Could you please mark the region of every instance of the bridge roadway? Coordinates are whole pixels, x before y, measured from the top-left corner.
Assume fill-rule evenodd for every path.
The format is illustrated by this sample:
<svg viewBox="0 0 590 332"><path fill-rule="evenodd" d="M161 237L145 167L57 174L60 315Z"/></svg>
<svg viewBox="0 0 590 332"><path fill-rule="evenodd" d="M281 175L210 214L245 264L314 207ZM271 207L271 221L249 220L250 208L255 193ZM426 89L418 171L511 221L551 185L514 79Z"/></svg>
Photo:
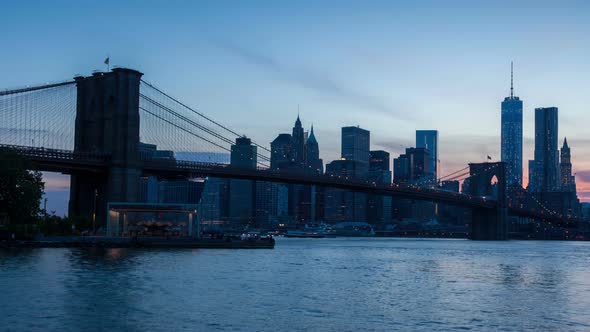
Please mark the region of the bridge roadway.
<svg viewBox="0 0 590 332"><path fill-rule="evenodd" d="M409 185L393 184L384 184L326 175L315 175L283 172L266 169L249 169L233 167L227 164L222 164L174 160L143 160L140 166L143 175L152 175L164 178L186 178L209 177L229 178L295 184L315 185L329 187L358 192L440 203L468 208L497 209L500 203L493 199L440 190ZM50 149L0 144L0 148L8 148L29 159L36 168L42 171L60 172L67 174L84 172L91 173L101 173L107 171L109 156L104 154L82 153L66 150ZM571 225L576 222L577 218L553 214L540 210L508 206L508 215L540 219L556 222L560 225Z"/></svg>
<svg viewBox="0 0 590 332"><path fill-rule="evenodd" d="M152 175L164 178L185 178L212 177L242 179L273 182L323 186L359 192L419 200L430 201L471 208L497 208L498 202L492 199L467 195L459 193L408 185L384 184L326 175L317 175L282 172L259 168L255 169L249 169L233 167L227 164L208 163L176 160L143 160L140 166L143 175ZM11 149L17 153L28 158L36 168L42 171L59 172L69 174L77 172L88 172L99 173L107 170L108 155L75 152L67 150L63 150L7 145L0 145L0 147Z"/></svg>
<svg viewBox="0 0 590 332"><path fill-rule="evenodd" d="M144 162L143 167L143 173L153 175L167 177L179 177L190 178L212 176L212 177L242 179L261 181L322 186L365 193L441 203L472 208L476 207L492 209L499 207L497 201L480 197L476 197L459 193L408 185L385 184L327 175L316 175L292 172L277 171L266 169L250 169L233 167L226 164L214 164L186 161L177 161L153 160Z"/></svg>

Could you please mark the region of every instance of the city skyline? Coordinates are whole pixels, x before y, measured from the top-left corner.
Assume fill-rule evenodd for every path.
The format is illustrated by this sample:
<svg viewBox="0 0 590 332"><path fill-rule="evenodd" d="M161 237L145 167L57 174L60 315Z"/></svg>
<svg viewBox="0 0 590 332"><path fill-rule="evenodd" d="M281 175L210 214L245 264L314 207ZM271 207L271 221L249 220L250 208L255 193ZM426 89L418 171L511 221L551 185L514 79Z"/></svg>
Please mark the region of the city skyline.
<svg viewBox="0 0 590 332"><path fill-rule="evenodd" d="M587 107L590 101L583 88L587 83L589 45L583 41L590 27L582 12L589 4L579 1L577 7L565 7L547 2L523 2L509 5L516 10L527 10L529 14L516 22L504 9L509 2L475 5L462 1L454 1L441 5L431 1L419 4L375 2L362 8L330 6L328 2L311 10L307 3L276 7L269 4L260 12L243 4L233 13L216 3L191 4L168 10L178 18L175 23L162 16L156 3L138 9L134 4L104 1L99 4L73 5L69 2L39 3L33 8L17 3L0 15L2 25L19 27L6 39L13 46L0 55L4 89L57 78L69 79L76 73L105 68L103 58L110 56L112 64L135 68L150 74L144 79L158 83L166 90L172 90L191 105L204 110L265 147L280 132L290 132L290 126L299 103L304 128L309 129L312 122L321 148L320 156L326 163L339 157L339 131L342 126L358 125L371 131L373 149L382 149L396 156L412 145L415 129L431 128L439 131L441 174L460 168L468 162L484 161L487 155L500 160L500 100L507 95L509 62L513 59L518 69L518 95L525 101L523 109L523 160L533 159L534 108L555 106L560 108L559 142L566 136L572 149L572 162L581 200L590 200L590 160L586 159L590 146L582 128L575 125L590 120ZM98 18L109 16L111 24L83 24L76 32L68 27L89 19L89 13ZM56 176L48 179L48 191L62 191L67 182ZM27 10L29 19L18 23L14 14ZM265 119L264 123L245 123L246 116ZM122 31L121 24L137 25L137 29ZM523 170L523 186L529 181L527 165ZM284 23L286 11L299 13ZM468 31L464 28L474 21L481 23ZM53 13L64 20L56 20L46 13ZM36 44L26 43L30 38L39 39ZM538 18L553 16L551 23ZM149 27L139 22L157 22ZM346 20L354 12L354 21ZM322 33L314 33L320 26ZM64 36L56 40L50 36Z"/></svg>

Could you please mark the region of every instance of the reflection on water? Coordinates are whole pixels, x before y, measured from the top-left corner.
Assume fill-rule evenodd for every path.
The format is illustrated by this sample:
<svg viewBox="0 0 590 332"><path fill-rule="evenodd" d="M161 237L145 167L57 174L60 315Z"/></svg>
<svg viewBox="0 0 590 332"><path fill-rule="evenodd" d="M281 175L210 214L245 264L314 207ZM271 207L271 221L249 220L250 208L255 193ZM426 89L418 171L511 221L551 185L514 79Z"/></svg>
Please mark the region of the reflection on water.
<svg viewBox="0 0 590 332"><path fill-rule="evenodd" d="M355 239L332 239L279 239L275 250L145 250L123 249L42 249L0 251L0 330L18 331L143 330L169 331L174 330L198 331L221 330L266 331L287 330L303 331L480 330L590 330L590 243L556 242L475 242L459 240Z"/></svg>

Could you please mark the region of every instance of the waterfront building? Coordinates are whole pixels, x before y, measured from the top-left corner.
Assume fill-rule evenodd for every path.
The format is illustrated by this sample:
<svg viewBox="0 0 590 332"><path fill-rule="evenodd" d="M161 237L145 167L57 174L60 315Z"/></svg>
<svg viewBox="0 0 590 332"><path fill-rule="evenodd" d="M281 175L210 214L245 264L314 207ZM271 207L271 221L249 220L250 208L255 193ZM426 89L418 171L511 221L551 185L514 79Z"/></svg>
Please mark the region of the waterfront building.
<svg viewBox="0 0 590 332"><path fill-rule="evenodd" d="M514 95L512 63L511 66L511 77L510 96L505 98L501 105L501 161L506 163L506 184L509 186L522 186L522 158L523 150L522 146L523 142L523 101Z"/></svg>
<svg viewBox="0 0 590 332"><path fill-rule="evenodd" d="M325 220L331 223L349 221L366 221L367 215L366 216L367 195L363 193L352 192L340 189L330 188L325 188L324 195L324 216ZM361 161L342 159L333 161L326 165L326 173L327 175L343 179L359 178L359 175L366 176L366 165Z"/></svg>
<svg viewBox="0 0 590 332"><path fill-rule="evenodd" d="M229 214L229 180L220 178L209 177L205 181L204 187L201 200L201 203L199 207L199 217L201 221L210 225L216 225L216 227L220 227L228 220Z"/></svg>
<svg viewBox="0 0 590 332"><path fill-rule="evenodd" d="M171 203L194 204L198 204L201 199L204 186L204 181L186 180L182 179L180 180L165 180L158 183L158 188L159 192L158 195L160 203Z"/></svg>
<svg viewBox="0 0 590 332"><path fill-rule="evenodd" d="M169 203L192 204L197 204L200 200L204 185L202 181L184 180L159 180L154 176L146 176L139 179L138 199L140 202L153 203ZM168 150L158 150L155 144L140 143L138 149L141 160L176 160L175 152Z"/></svg>
<svg viewBox="0 0 590 332"><path fill-rule="evenodd" d="M370 153L368 180L380 184L390 184L392 180L390 166L390 155L388 152L381 150L370 151ZM374 225L385 224L391 222L392 200L390 196L371 195L367 195L367 221Z"/></svg>
<svg viewBox="0 0 590 332"><path fill-rule="evenodd" d="M559 191L561 186L559 179L559 159L557 143L558 141L558 107L549 107L545 108L535 108L535 142L534 159L529 161L529 181L528 190L531 192L544 192Z"/></svg>
<svg viewBox="0 0 590 332"><path fill-rule="evenodd" d="M405 153L394 159L394 182L410 184L420 186L427 186L433 184L433 174L430 170L431 161L429 149L422 147L420 148L406 148ZM428 202L417 202L409 200L394 200L393 205L394 214L396 218L411 218L415 220L429 221L434 217L436 208L434 203Z"/></svg>
<svg viewBox="0 0 590 332"><path fill-rule="evenodd" d="M439 166L438 143L438 130L416 130L416 148L423 148L427 149L430 153L429 160L429 168L431 175L432 179L438 179L440 175L439 172Z"/></svg>
<svg viewBox="0 0 590 332"><path fill-rule="evenodd" d="M357 126L350 126L341 128L341 159L333 161L326 165L326 174L331 176L338 177L345 179L367 179L369 171L370 151L370 132ZM367 195L362 193L357 193L331 188L326 188L323 194L324 202L324 217L326 221L332 222L355 221L366 221L367 217Z"/></svg>
<svg viewBox="0 0 590 332"><path fill-rule="evenodd" d="M255 197L256 197L254 181L237 179L231 179L229 187L230 191L229 200L229 220L231 227L235 227L239 228L246 225L250 225L254 223ZM239 137L231 148L230 165L235 167L255 169L257 165L257 147L252 144L250 139L246 137Z"/></svg>
<svg viewBox="0 0 590 332"><path fill-rule="evenodd" d="M273 227L288 216L288 186L280 183L263 182L257 181L256 184L256 209L255 213L256 225L258 227Z"/></svg>
<svg viewBox="0 0 590 332"><path fill-rule="evenodd" d="M300 117L298 116L293 127L292 134L279 134L271 143L271 169L283 172L298 173L323 174L323 162L319 155L319 145L312 126L310 132L304 132ZM286 188L288 193L288 213L292 218L289 219L298 223L305 223L309 221L314 221L318 214L317 191L315 187L303 185L290 184L280 188L282 189ZM281 217L283 221L288 218Z"/></svg>

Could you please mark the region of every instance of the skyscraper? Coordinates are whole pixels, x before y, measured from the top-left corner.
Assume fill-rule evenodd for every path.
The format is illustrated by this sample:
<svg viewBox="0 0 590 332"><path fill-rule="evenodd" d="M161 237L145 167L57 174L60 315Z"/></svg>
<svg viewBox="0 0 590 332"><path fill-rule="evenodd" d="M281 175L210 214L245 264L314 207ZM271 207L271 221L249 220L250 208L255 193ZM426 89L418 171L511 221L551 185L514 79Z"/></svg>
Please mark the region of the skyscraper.
<svg viewBox="0 0 590 332"><path fill-rule="evenodd" d="M429 177L432 173L430 170L430 163L431 159L429 150L425 148L406 148L405 154L400 155L398 158L394 159L394 182L405 182L416 183L416 181Z"/></svg>
<svg viewBox="0 0 590 332"><path fill-rule="evenodd" d="M250 139L246 137L240 137L236 139L236 143L231 146L230 164L232 166L244 168L250 168L255 169L257 166L257 147L251 143Z"/></svg>
<svg viewBox="0 0 590 332"><path fill-rule="evenodd" d="M351 126L349 127L342 127L341 132L342 135L341 140L341 157L347 160L353 160L365 163L368 165L370 157L370 131L357 127Z"/></svg>
<svg viewBox="0 0 590 332"><path fill-rule="evenodd" d="M305 140L304 131L298 114L298 116L294 126L292 130L292 148L291 146L292 152L292 160L296 165L296 167L303 169L305 165Z"/></svg>
<svg viewBox="0 0 590 332"><path fill-rule="evenodd" d="M384 224L391 221L392 199L390 196L384 196L369 194L367 198L367 222L374 224ZM390 155L388 152L380 150L370 151L369 174L368 176L370 181L382 184L391 184Z"/></svg>
<svg viewBox="0 0 590 332"><path fill-rule="evenodd" d="M255 197L255 190L254 181L249 180L231 179L229 189L230 189L229 200L229 221L235 226L250 224L254 223ZM236 144L231 146L231 166L243 168L251 168L255 169L257 165L257 147L251 143L251 139L244 137L240 137L236 139Z"/></svg>
<svg viewBox="0 0 590 332"><path fill-rule="evenodd" d="M289 167L292 162L291 158L292 142L292 135L285 133L280 133L271 143L271 155L270 168L274 170L285 170Z"/></svg>
<svg viewBox="0 0 590 332"><path fill-rule="evenodd" d="M374 150L370 151L369 172L369 180L379 183L391 183L390 157L390 155L388 152L381 150Z"/></svg>
<svg viewBox="0 0 590 332"><path fill-rule="evenodd" d="M571 192L576 193L576 187L575 178L572 174L571 153L570 149L567 142L567 138L565 138L561 150L560 173L561 191L567 192Z"/></svg>
<svg viewBox="0 0 590 332"><path fill-rule="evenodd" d="M342 127L341 148L341 160L336 160L326 165L326 174L346 178L367 179L369 169L370 151L370 132L359 127ZM366 213L367 199L367 195L363 193L358 193L332 188L325 188L325 219L330 222L351 221L365 221L367 217Z"/></svg>
<svg viewBox="0 0 590 332"><path fill-rule="evenodd" d="M513 83L513 70L511 62L511 79L510 96L505 98L501 105L501 160L506 163L506 184L514 186L522 186L522 153L523 131L523 103L519 98L514 96Z"/></svg>
<svg viewBox="0 0 590 332"><path fill-rule="evenodd" d="M438 148L438 130L416 130L416 148L426 148L430 152L429 161L429 169L432 174L433 179L437 179L440 177L438 163L439 163Z"/></svg>
<svg viewBox="0 0 590 332"><path fill-rule="evenodd" d="M559 171L559 160L557 144L558 140L558 107L549 107L547 108L535 108L535 141L534 160L529 160L529 184L528 189L532 192L548 192L560 190Z"/></svg>
<svg viewBox="0 0 590 332"><path fill-rule="evenodd" d="M367 216L366 212L367 200L367 194L338 189L332 188L325 188L325 203L324 216L326 221L331 222L358 221L366 221ZM359 174L366 174L366 169L361 161L342 159L332 161L326 165L326 174L337 177L346 178L359 178Z"/></svg>
<svg viewBox="0 0 590 332"><path fill-rule="evenodd" d="M315 174L323 174L323 161L319 157L319 146L316 138L314 132L312 125L310 133L305 145L306 149L306 154L305 152L306 160L306 168L308 172Z"/></svg>

